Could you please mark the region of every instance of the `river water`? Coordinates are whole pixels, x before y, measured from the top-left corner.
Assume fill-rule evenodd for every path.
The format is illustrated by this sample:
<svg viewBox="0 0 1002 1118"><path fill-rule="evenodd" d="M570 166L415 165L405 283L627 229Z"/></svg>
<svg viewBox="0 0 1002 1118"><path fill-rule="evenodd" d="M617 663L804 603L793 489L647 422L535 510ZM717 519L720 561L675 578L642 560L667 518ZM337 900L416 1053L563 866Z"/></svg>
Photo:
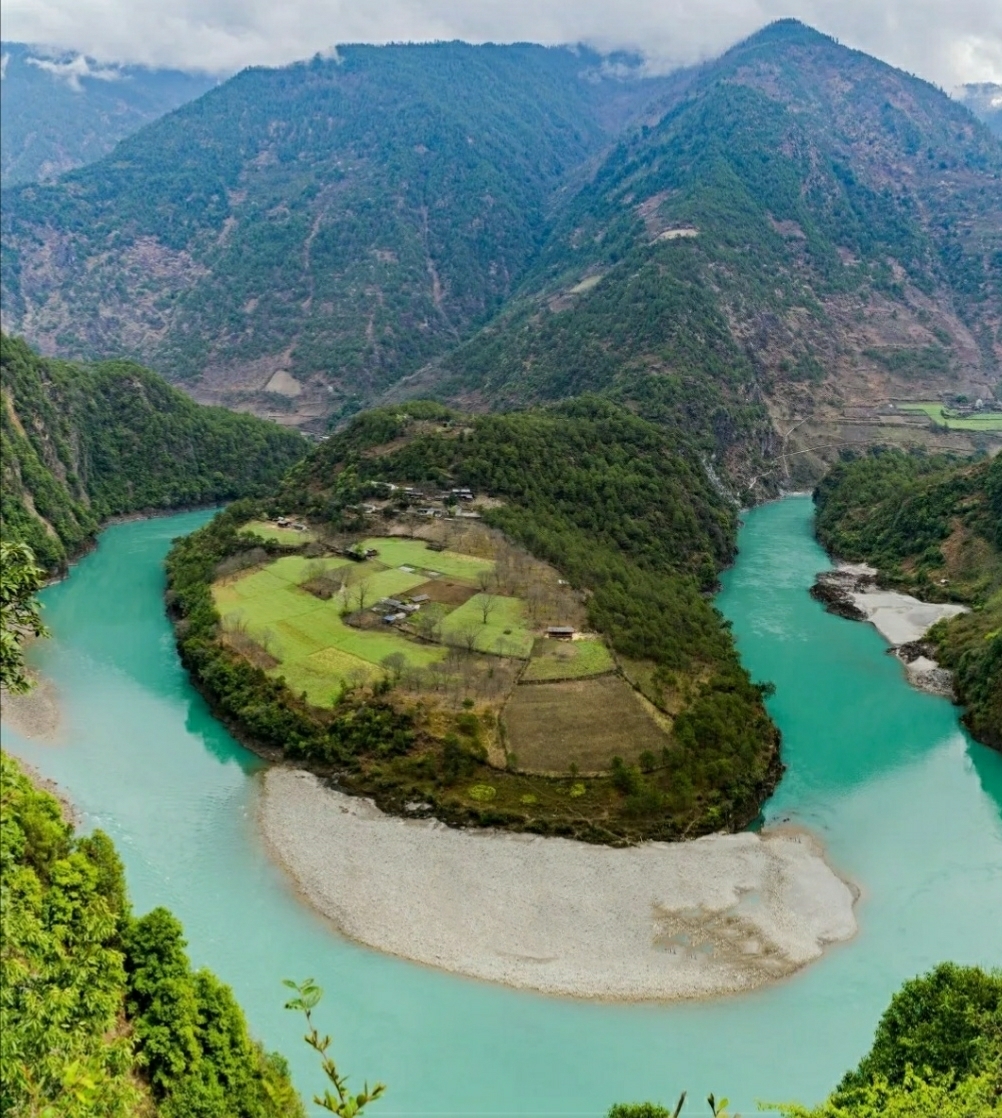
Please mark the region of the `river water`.
<svg viewBox="0 0 1002 1118"><path fill-rule="evenodd" d="M166 904L184 921L193 962L211 967L234 988L258 1037L288 1055L302 1093L321 1087L295 1017L283 1010L282 977L315 977L327 992L319 1016L354 1083L381 1078L390 1088L372 1115L601 1115L613 1100L672 1099L685 1087L696 1101L712 1089L747 1115L761 1099L819 1100L868 1046L877 1018L900 981L944 959L999 967L1002 957L1002 756L973 743L960 728L952 705L908 688L901 668L872 627L826 615L806 594L815 572L829 564L811 535L811 506L807 498L790 498L747 513L736 566L726 574L718 605L731 620L745 662L755 678L777 684L770 708L783 733L787 774L765 810L766 821L795 820L822 835L834 865L860 886L859 935L798 975L760 992L698 1004L642 1005L591 1004L510 991L388 958L346 942L302 904L263 850L253 819L260 767L210 715L178 663L162 604L162 560L172 537L195 529L209 514L192 513L113 526L67 580L43 592L53 639L35 648L35 663L56 683L66 712L63 744L31 744L5 728L4 745L63 786L90 827L102 827L118 844L136 911Z"/></svg>

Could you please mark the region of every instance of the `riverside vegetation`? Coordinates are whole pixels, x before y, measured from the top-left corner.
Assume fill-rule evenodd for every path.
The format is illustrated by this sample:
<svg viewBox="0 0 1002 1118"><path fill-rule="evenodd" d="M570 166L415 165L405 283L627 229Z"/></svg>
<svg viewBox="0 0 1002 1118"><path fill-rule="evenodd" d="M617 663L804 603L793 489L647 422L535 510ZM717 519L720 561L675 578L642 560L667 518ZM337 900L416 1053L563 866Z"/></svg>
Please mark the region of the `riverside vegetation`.
<svg viewBox="0 0 1002 1118"><path fill-rule="evenodd" d="M100 524L110 516L217 502L269 490L307 447L300 435L253 417L198 405L151 372L125 360L85 366L39 358L22 340L0 335L0 446L2 450L2 506L0 510L4 539L29 543L38 561L49 571L64 569L67 562L92 543Z"/></svg>
<svg viewBox="0 0 1002 1118"><path fill-rule="evenodd" d="M339 788L373 796L386 810L432 813L447 821L522 829L613 843L737 828L752 820L780 774L778 733L762 706L766 686L753 684L740 664L728 628L708 598L719 570L734 554L735 511L709 480L694 451L657 427L602 399L582 399L550 410L470 418L431 403L365 413L294 468L270 500L234 504L202 530L176 543L168 559L169 598L183 661L223 717L248 744L337 776ZM364 631L342 640L343 622L365 627L367 610L348 583L341 601L319 602L305 553L332 555L334 540L381 544L377 527L420 534L430 522L410 509L406 486L470 487L487 496L475 534L455 520L449 546L479 550L479 575L492 580L461 609L470 613L437 684L426 668L446 651L434 629L408 637L382 623L375 642ZM552 609L573 611L610 650L575 654L573 666L555 670L553 646L525 635L532 588L549 584L557 594ZM576 758L575 741L586 734L573 712L614 700L648 726L653 749L624 733L592 764ZM305 636L329 645L310 655L334 670L324 693L281 665L290 640ZM391 549L393 567L370 578L434 582L434 565L457 562L438 542L423 561ZM255 516L303 517L322 539L291 548L253 532ZM517 709L530 700L554 699L530 719L550 740L545 763L519 756ZM226 631L219 608L233 610L244 592L251 624L245 632ZM343 673L344 652L369 660L369 681ZM517 682L527 657L539 682ZM365 495L384 494L379 506L365 512ZM270 616L272 626L272 654L261 626ZM498 614L479 609L493 596ZM571 686L574 700L555 698ZM450 614L438 623L448 637Z"/></svg>
<svg viewBox="0 0 1002 1118"><path fill-rule="evenodd" d="M957 697L967 708L963 718L975 738L1002 750L1002 456L975 462L889 450L878 450L839 463L816 488L818 539L839 558L870 563L878 569L881 583L930 601L957 602L970 606L970 612L936 624L924 637L935 659L954 673Z"/></svg>

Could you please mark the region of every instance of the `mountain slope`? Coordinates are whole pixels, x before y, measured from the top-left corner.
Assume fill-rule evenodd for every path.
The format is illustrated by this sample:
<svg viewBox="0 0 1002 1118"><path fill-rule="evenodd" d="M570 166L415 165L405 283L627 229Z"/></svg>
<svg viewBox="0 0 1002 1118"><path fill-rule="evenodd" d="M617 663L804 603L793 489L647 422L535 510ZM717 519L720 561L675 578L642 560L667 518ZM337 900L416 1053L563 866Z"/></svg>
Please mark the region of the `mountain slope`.
<svg viewBox="0 0 1002 1118"><path fill-rule="evenodd" d="M52 55L23 43L3 42L0 46L3 73L0 106L0 182L4 187L55 178L59 174L105 156L118 141L155 119L202 94L216 84L216 80L206 75L130 66L103 66L79 55Z"/></svg>
<svg viewBox="0 0 1002 1118"><path fill-rule="evenodd" d="M69 356L141 358L175 379L187 379L198 398L295 412L302 420L359 401L452 346L501 304L539 249L553 190L651 97L672 87L673 81L609 77L598 55L533 46L477 47L455 43L421 46L347 47L335 61L321 59L277 70L251 69L120 144L113 155L50 186L9 191L3 222L5 322L46 351Z"/></svg>
<svg viewBox="0 0 1002 1118"><path fill-rule="evenodd" d="M800 439L773 449L786 451L848 438L838 425L852 406L875 408L890 397L922 398L946 390L989 396L997 382L1002 348L1002 148L982 125L938 90L789 20L761 31L698 74L662 119L619 144L575 198L567 203L535 266L501 316L442 363L401 386L400 393L441 394L494 406L602 390L633 400L649 415L701 426L724 454L737 445L746 457L775 423L781 433L809 419ZM802 475L819 468L808 454ZM759 472L748 463L745 479Z"/></svg>
<svg viewBox="0 0 1002 1118"><path fill-rule="evenodd" d="M277 483L286 469L307 450L303 437L255 417L201 407L144 368L128 362L112 362L87 369L38 358L21 340L0 336L2 475L2 527L5 538L27 541L44 567L59 567L86 545L106 517L144 510L208 503L261 492Z"/></svg>

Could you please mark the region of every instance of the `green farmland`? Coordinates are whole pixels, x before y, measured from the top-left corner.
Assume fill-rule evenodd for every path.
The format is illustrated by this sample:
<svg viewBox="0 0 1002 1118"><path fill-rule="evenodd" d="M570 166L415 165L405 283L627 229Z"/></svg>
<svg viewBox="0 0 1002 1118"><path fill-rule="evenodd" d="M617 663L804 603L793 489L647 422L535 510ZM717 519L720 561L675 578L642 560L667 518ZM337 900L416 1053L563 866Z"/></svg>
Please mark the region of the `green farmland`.
<svg viewBox="0 0 1002 1118"><path fill-rule="evenodd" d="M378 557L360 563L339 556L313 559L300 555L284 556L249 571L221 579L213 585L213 597L231 642L252 641L270 675L284 677L291 688L317 706L331 706L342 686L373 682L385 674L388 658L396 670L425 669L448 658L452 647L513 658L528 659L534 643L522 599L474 592L484 576L493 574L493 561L449 551L431 551L422 541L397 538L366 539L364 547L377 549ZM436 621L433 640L420 640L396 626L382 623L371 609L381 598L404 597L417 587L445 581L465 586L469 599L453 608L438 602L427 603L423 610ZM320 577L327 578L332 594L326 601L302 586ZM347 610L358 615L359 623L349 624L342 616ZM294 533L302 544L304 533ZM420 611L412 616L417 625Z"/></svg>
<svg viewBox="0 0 1002 1118"><path fill-rule="evenodd" d="M295 529L280 527L264 521L252 521L244 526L243 531L247 533L256 535L267 541L289 546L299 546L312 541L316 538L312 530L300 531Z"/></svg>
<svg viewBox="0 0 1002 1118"><path fill-rule="evenodd" d="M939 402L932 401L898 405L900 411L916 414L925 414L938 425L953 429L989 433L1002 433L1002 412L985 412L963 417L953 417L946 414L947 409Z"/></svg>
<svg viewBox="0 0 1002 1118"><path fill-rule="evenodd" d="M532 657L522 677L524 682L537 682L583 678L613 671L616 667L611 654L605 643L597 639L566 641L547 639L536 640L532 653Z"/></svg>

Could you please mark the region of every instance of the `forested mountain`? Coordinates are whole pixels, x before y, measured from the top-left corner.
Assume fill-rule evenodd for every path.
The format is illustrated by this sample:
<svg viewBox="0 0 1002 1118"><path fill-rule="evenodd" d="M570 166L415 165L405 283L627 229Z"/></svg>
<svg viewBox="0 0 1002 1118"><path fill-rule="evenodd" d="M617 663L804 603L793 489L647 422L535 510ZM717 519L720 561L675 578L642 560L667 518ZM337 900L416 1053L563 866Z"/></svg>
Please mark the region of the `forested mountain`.
<svg viewBox="0 0 1002 1118"><path fill-rule="evenodd" d="M60 567L92 538L104 518L125 513L219 501L261 492L276 484L288 467L307 450L303 436L256 417L198 405L150 371L124 360L85 367L38 358L22 340L0 336L2 475L2 525L4 538L28 542L43 567Z"/></svg>
<svg viewBox="0 0 1002 1118"><path fill-rule="evenodd" d="M588 52L523 45L503 47L444 44L343 48L338 55L280 69L251 69L121 143L112 155L51 185L9 191L4 210L4 312L7 323L48 353L92 357L129 356L146 361L173 379L187 380L198 398L322 416L361 401L452 346L500 306L539 250L555 190L651 98L672 88L677 79L641 79Z"/></svg>
<svg viewBox="0 0 1002 1118"><path fill-rule="evenodd" d="M56 1114L76 1118L133 1118L138 1115L166 1118L299 1118L305 1114L282 1057L267 1053L248 1034L246 1020L230 989L207 970L192 971L180 923L163 907L138 918L132 913L120 861L110 839L101 831L76 837L53 796L35 787L12 758L0 756L0 886L3 896L3 938L0 966L3 1026L0 1042L0 1112L13 1118Z"/></svg>
<svg viewBox="0 0 1002 1118"><path fill-rule="evenodd" d="M108 153L118 141L153 120L194 99L216 84L216 79L206 75L133 66L102 65L80 55L40 50L23 43L5 42L0 45L2 72L2 96L0 103L0 182L5 187L20 183L52 179L63 172L95 160Z"/></svg>
<svg viewBox="0 0 1002 1118"><path fill-rule="evenodd" d="M1002 750L1002 457L974 462L882 450L838 464L818 487L814 496L818 507L817 532L822 543L841 558L867 561L878 568L882 583L917 594L925 600L962 602L972 611L936 625L927 636L938 661L954 671L958 698L969 707L964 719L978 738Z"/></svg>
<svg viewBox="0 0 1002 1118"><path fill-rule="evenodd" d="M4 315L46 353L143 358L203 400L287 415L319 427L372 401L431 395L486 409L600 390L698 438L741 485L773 492L779 482L818 477L829 449L850 440L887 441L878 412L889 399L935 399L942 391L989 399L997 388L1002 348L1002 145L964 106L930 85L788 19L769 26L712 63L662 80L640 79L628 59L607 60L580 50L453 45L344 48L340 55L277 70L252 69L125 141L106 159L50 185L10 191L3 219ZM936 438L969 451L972 437L953 432Z"/></svg>
<svg viewBox="0 0 1002 1118"><path fill-rule="evenodd" d="M469 395L489 406L603 390L635 401L651 416L674 414L681 423L715 432L718 445L759 443L762 431L836 414L846 405L963 389L987 396L997 379L1002 346L1002 146L964 109L933 87L790 20L768 27L699 72L660 121L622 141L560 214L555 228L516 297L493 323L406 391Z"/></svg>

